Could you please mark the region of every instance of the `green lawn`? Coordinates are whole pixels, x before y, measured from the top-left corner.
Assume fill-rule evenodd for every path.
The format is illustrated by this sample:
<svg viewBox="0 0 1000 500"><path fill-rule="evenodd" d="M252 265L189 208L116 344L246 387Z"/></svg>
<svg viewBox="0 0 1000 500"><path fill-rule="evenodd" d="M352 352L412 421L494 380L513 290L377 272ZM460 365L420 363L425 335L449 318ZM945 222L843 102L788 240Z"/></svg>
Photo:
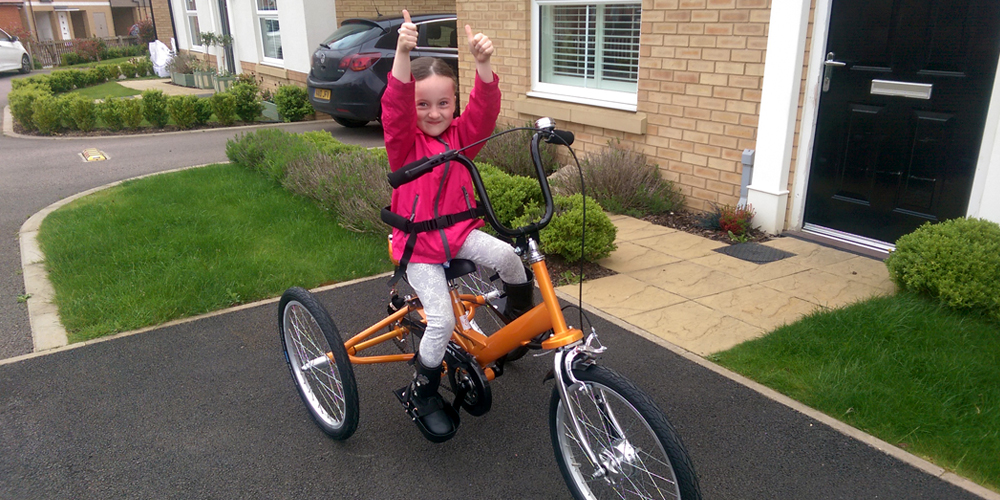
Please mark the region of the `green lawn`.
<svg viewBox="0 0 1000 500"><path fill-rule="evenodd" d="M1000 486L1000 334L1000 324L988 318L947 309L924 297L901 292L895 296L874 298L840 310L818 313L710 358L714 361L868 433L995 490Z"/></svg>
<svg viewBox="0 0 1000 500"><path fill-rule="evenodd" d="M292 194L260 176L234 165L216 165L137 180L85 197L58 210L44 219L39 236L62 321L73 343L279 295L289 286L313 287L391 270L383 236L362 235L345 230L312 202Z"/></svg>
<svg viewBox="0 0 1000 500"><path fill-rule="evenodd" d="M116 82L108 82L83 88L67 92L67 94L79 94L93 100L100 100L109 98L126 97L142 94L140 91L123 86Z"/></svg>

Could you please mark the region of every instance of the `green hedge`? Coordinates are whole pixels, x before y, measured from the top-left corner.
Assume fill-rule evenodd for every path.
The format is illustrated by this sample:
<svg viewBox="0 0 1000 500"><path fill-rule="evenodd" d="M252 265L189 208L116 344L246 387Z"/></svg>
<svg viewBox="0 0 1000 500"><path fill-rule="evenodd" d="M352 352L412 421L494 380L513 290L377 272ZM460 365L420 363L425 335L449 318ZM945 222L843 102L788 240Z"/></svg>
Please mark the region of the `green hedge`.
<svg viewBox="0 0 1000 500"><path fill-rule="evenodd" d="M1000 224L986 220L971 218L960 218L934 224L926 223L915 231L900 238L886 262L891 277L898 286L935 297L942 303L952 308L980 311L1000 320L1000 237Z"/></svg>

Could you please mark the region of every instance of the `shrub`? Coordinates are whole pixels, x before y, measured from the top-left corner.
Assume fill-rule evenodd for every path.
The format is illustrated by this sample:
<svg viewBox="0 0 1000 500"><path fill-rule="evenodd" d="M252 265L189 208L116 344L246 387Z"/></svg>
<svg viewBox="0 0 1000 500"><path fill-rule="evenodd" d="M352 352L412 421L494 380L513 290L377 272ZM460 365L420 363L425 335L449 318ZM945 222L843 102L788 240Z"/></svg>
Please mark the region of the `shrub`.
<svg viewBox="0 0 1000 500"><path fill-rule="evenodd" d="M236 99L236 113L243 122L254 123L262 113L263 107L257 86L246 83L239 79L228 92L232 93Z"/></svg>
<svg viewBox="0 0 1000 500"><path fill-rule="evenodd" d="M78 70L69 71L72 76L73 84L76 88L83 88L92 85L92 83L90 80L88 71Z"/></svg>
<svg viewBox="0 0 1000 500"><path fill-rule="evenodd" d="M148 50L148 44L152 42L156 39L156 35L153 23L150 19L146 19L138 21L138 42L141 48L145 47L145 50Z"/></svg>
<svg viewBox="0 0 1000 500"><path fill-rule="evenodd" d="M76 52L83 61L99 61L102 55L107 49L105 42L99 38L91 38L80 42L77 47Z"/></svg>
<svg viewBox="0 0 1000 500"><path fill-rule="evenodd" d="M499 222L508 227L512 227L514 221L542 206L544 201L539 183L536 179L508 174L500 169L487 163L480 162L477 165L493 209ZM539 209L538 218L542 214Z"/></svg>
<svg viewBox="0 0 1000 500"><path fill-rule="evenodd" d="M166 66L167 71L174 73L181 73L185 74L189 73L193 73L193 66L197 61L193 55L186 53L178 54L171 58L171 59Z"/></svg>
<svg viewBox="0 0 1000 500"><path fill-rule="evenodd" d="M180 129L189 129L195 123L198 104L197 105L198 97L191 95L183 96L171 96L167 98L167 103L166 107L170 117Z"/></svg>
<svg viewBox="0 0 1000 500"><path fill-rule="evenodd" d="M533 131L518 131L508 133L488 141L475 158L479 161L486 162L499 168L509 174L536 178L535 168L530 155L530 141ZM555 154L556 146L542 142L540 146L540 153L544 169L548 173L553 172L557 165ZM499 125L495 128L494 133L512 129L516 127Z"/></svg>
<svg viewBox="0 0 1000 500"><path fill-rule="evenodd" d="M392 189L385 180L389 170L387 156L368 150L355 150L335 155L326 155L315 152L300 156L287 164L287 175L282 183L290 191L312 198L337 217L339 225L351 231L374 233L384 233L388 228L380 218L380 209L389 204Z"/></svg>
<svg viewBox="0 0 1000 500"><path fill-rule="evenodd" d="M329 132L323 131L310 131L299 134L299 136L316 148L319 153L331 156L347 152L368 149L362 146L346 144L332 137Z"/></svg>
<svg viewBox="0 0 1000 500"><path fill-rule="evenodd" d="M617 229L597 202L588 196L586 202L586 231L585 246L581 253L581 241L584 225L584 197L580 193L569 196L554 195L555 213L549 225L540 232L541 246L545 253L559 255L568 262L576 262L582 258L589 263L606 257L617 248L614 242L616 237ZM541 215L541 206L516 221L516 225L523 225L533 220L539 219Z"/></svg>
<svg viewBox="0 0 1000 500"><path fill-rule="evenodd" d="M287 133L276 129L262 129L251 133L243 134L236 138L227 141L226 152L228 158L233 162L244 166L249 169L263 173L273 180L280 182L285 177L287 164L298 158L315 154L317 149L299 135Z"/></svg>
<svg viewBox="0 0 1000 500"><path fill-rule="evenodd" d="M79 54L75 52L71 52L69 53L65 53L61 55L61 61L60 65L65 66L69 66L83 63L87 61Z"/></svg>
<svg viewBox="0 0 1000 500"><path fill-rule="evenodd" d="M308 100L308 93L305 88L294 85L283 85L278 88L274 98L278 113L284 122L292 122L299 121L306 116L313 113L313 109Z"/></svg>
<svg viewBox="0 0 1000 500"><path fill-rule="evenodd" d="M97 116L96 113L96 105L92 100L80 95L72 95L69 100L65 109L72 127L84 132L92 130L95 126Z"/></svg>
<svg viewBox="0 0 1000 500"><path fill-rule="evenodd" d="M15 122L19 123L26 131L35 130L35 125L32 119L33 112L32 105L35 100L41 97L52 95L47 85L27 85L11 91L8 95L8 100L12 116Z"/></svg>
<svg viewBox="0 0 1000 500"><path fill-rule="evenodd" d="M62 93L72 91L75 83L75 74L79 71L73 70L60 70L58 71L53 71L49 76L48 84L53 93Z"/></svg>
<svg viewBox="0 0 1000 500"><path fill-rule="evenodd" d="M91 71L96 71L98 76L97 83L102 83L116 78L117 66L115 66L115 70L113 73L111 65L99 65L94 67Z"/></svg>
<svg viewBox="0 0 1000 500"><path fill-rule="evenodd" d="M231 125L235 122L236 114L236 99L232 94L226 93L216 93L210 98L211 107L217 119L222 125L227 126Z"/></svg>
<svg viewBox="0 0 1000 500"><path fill-rule="evenodd" d="M131 62L126 61L119 64L119 68L122 75L126 78L136 78L137 69L135 64Z"/></svg>
<svg viewBox="0 0 1000 500"><path fill-rule="evenodd" d="M109 98L101 102L97 106L97 115L108 129L114 131L121 130L124 125L123 116L119 111L119 107L116 99Z"/></svg>
<svg viewBox="0 0 1000 500"><path fill-rule="evenodd" d="M124 126L130 129L136 129L140 127L143 119L143 111L141 99L122 99L117 101L118 110L121 116Z"/></svg>
<svg viewBox="0 0 1000 500"><path fill-rule="evenodd" d="M107 76L105 72L96 67L86 70L87 78L91 85L103 83L107 81Z"/></svg>
<svg viewBox="0 0 1000 500"><path fill-rule="evenodd" d="M213 113L212 105L210 100L206 98L197 98L194 102L195 106L195 110L194 123L199 126L204 125L209 121Z"/></svg>
<svg viewBox="0 0 1000 500"><path fill-rule="evenodd" d="M623 147L618 141L610 141L608 147L586 156L581 163L586 194L595 198L610 212L630 215L636 217L666 213L679 208L683 202L683 195L674 186L672 182L663 179L656 165L648 161L646 154ZM575 168L570 168L559 172L553 180L554 187L566 193L581 193L579 173Z"/></svg>
<svg viewBox="0 0 1000 500"><path fill-rule="evenodd" d="M59 100L51 95L43 95L32 101L32 119L35 126L41 134L48 135L58 130L61 126L61 112Z"/></svg>
<svg viewBox="0 0 1000 500"><path fill-rule="evenodd" d="M896 247L886 261L890 276L898 286L930 295L949 307L958 309L982 311L994 318L1000 318L1000 251L1000 224L986 220L971 218L960 218L934 224L926 223L912 233L902 236L896 243Z"/></svg>
<svg viewBox="0 0 1000 500"><path fill-rule="evenodd" d="M167 97L161 90L146 90L142 92L141 97L144 118L152 125L157 128L163 128L169 120L170 115L167 109Z"/></svg>
<svg viewBox="0 0 1000 500"><path fill-rule="evenodd" d="M142 57L135 59L131 60L136 67L136 72L138 77L142 77L149 76L153 74L153 65L151 61L148 57Z"/></svg>
<svg viewBox="0 0 1000 500"><path fill-rule="evenodd" d="M755 214L750 205L736 206L725 205L717 209L719 213L718 221L719 229L724 232L728 232L731 236L740 237L744 236L753 228L752 224L752 220Z"/></svg>

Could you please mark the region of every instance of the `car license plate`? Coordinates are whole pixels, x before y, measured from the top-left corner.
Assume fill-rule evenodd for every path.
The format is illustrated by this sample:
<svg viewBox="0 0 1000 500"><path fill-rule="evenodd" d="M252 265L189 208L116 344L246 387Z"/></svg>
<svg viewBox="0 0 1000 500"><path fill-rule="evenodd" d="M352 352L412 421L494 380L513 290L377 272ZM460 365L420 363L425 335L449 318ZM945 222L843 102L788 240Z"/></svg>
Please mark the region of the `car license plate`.
<svg viewBox="0 0 1000 500"><path fill-rule="evenodd" d="M314 99L319 100L330 101L331 93L329 89L324 89L316 88L314 94Z"/></svg>

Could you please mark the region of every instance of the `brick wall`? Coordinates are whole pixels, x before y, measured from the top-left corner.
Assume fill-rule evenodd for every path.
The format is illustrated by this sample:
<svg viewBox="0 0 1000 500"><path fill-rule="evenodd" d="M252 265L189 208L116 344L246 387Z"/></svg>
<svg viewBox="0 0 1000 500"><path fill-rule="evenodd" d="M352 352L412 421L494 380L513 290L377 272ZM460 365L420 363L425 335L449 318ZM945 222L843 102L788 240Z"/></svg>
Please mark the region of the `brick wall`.
<svg viewBox="0 0 1000 500"><path fill-rule="evenodd" d="M455 12L456 0L413 0L405 2L377 2L377 11L386 17L397 15L405 8L412 14L439 13L446 13ZM355 17L368 18L377 17L376 8L376 3L370 0L338 0L336 5L337 11L337 24L346 19Z"/></svg>
<svg viewBox="0 0 1000 500"><path fill-rule="evenodd" d="M19 34L22 29L23 29L21 11L17 5L0 5L0 26L13 34Z"/></svg>
<svg viewBox="0 0 1000 500"><path fill-rule="evenodd" d="M150 6L156 29L156 38L169 47L171 38L175 37L171 21L170 12L168 5L168 0L151 0Z"/></svg>
<svg viewBox="0 0 1000 500"><path fill-rule="evenodd" d="M561 124L577 134L576 152L602 150L612 138L644 153L659 166L664 177L675 182L686 196L689 209L710 210L712 203L736 204L739 199L742 151L755 148L771 0L642 0L642 12L637 113L631 114L575 104L573 114L586 107L596 114L645 117L645 134L560 120ZM530 0L505 2L459 1L457 10L460 24L468 23L490 35L496 47L493 63L505 97L500 120L521 125L537 116L521 112L545 101L526 97L531 85L530 64ZM463 89L468 89L474 73L472 61L464 51L460 51L460 73ZM529 105L516 106L516 101L528 99Z"/></svg>

